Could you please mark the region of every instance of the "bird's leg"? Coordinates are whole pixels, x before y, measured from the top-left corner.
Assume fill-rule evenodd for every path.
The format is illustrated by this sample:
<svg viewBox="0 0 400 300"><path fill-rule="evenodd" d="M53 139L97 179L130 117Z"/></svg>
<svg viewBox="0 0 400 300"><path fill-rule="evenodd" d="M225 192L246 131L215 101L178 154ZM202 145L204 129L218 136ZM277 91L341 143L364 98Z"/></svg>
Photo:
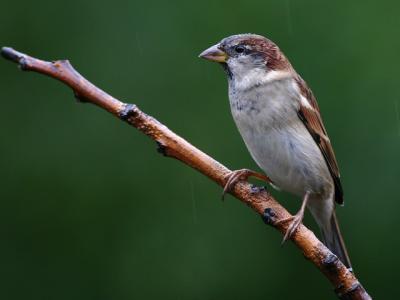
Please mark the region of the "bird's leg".
<svg viewBox="0 0 400 300"><path fill-rule="evenodd" d="M235 184L240 180L246 180L250 177L255 177L266 182L271 183L271 179L267 176L248 169L239 169L241 170L236 170L231 172L227 177L227 181L224 187L222 195L222 199L224 199L224 195L228 192L231 191Z"/></svg>
<svg viewBox="0 0 400 300"><path fill-rule="evenodd" d="M290 223L287 229L283 239L282 244L292 236L292 235L301 223L303 219L306 206L309 198L310 193L311 192L307 191L303 198L303 201L300 209L295 215L285 219L277 221L274 225L281 223L290 221Z"/></svg>

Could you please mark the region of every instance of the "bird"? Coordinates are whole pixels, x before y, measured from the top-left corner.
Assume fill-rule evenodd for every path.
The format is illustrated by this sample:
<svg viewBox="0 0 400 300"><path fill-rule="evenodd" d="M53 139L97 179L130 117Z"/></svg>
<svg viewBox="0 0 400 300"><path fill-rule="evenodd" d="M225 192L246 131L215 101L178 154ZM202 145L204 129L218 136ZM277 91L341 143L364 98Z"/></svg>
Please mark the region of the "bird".
<svg viewBox="0 0 400 300"><path fill-rule="evenodd" d="M313 92L295 70L289 60L275 43L266 37L255 34L237 34L225 38L201 53L199 57L222 65L228 79L228 91L230 107L233 118L246 146L252 157L265 174L246 169L232 171L227 177L227 181L223 193L229 192L239 180L246 180L251 176L264 180L277 189L286 191L302 199L301 209L293 216L279 222L289 222L283 241L290 239L302 221L307 207L320 229L322 242L352 271L351 263L340 230L335 210L337 205L343 205L343 192L338 165L332 146L322 119L320 110Z"/></svg>

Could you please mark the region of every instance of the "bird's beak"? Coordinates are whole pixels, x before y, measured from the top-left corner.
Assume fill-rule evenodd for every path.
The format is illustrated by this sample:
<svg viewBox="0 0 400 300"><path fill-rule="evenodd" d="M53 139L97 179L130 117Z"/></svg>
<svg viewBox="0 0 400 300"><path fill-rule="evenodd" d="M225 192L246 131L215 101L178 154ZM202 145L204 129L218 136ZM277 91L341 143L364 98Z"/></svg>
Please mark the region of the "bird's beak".
<svg viewBox="0 0 400 300"><path fill-rule="evenodd" d="M222 63L227 61L228 57L227 53L224 51L220 49L220 45L218 44L215 45L207 49L200 54L199 57L202 58L209 60L209 61L218 62Z"/></svg>

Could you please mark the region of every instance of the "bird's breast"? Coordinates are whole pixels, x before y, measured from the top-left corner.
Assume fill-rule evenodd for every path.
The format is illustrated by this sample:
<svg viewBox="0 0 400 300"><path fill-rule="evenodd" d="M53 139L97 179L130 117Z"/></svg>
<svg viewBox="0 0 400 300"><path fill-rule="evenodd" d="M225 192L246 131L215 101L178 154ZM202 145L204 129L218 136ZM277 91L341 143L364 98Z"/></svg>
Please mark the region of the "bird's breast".
<svg viewBox="0 0 400 300"><path fill-rule="evenodd" d="M282 127L298 119L297 113L299 106L298 100L298 95L291 79L283 80L257 85L244 89L235 89L234 84L230 86L229 95L231 110L236 123L239 128L246 127L250 130L260 130L264 131L269 129Z"/></svg>

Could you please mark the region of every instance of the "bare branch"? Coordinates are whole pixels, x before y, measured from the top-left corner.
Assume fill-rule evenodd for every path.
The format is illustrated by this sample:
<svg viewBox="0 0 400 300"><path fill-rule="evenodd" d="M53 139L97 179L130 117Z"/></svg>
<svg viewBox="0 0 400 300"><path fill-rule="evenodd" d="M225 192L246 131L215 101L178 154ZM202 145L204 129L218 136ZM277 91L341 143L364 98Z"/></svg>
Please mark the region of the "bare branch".
<svg viewBox="0 0 400 300"><path fill-rule="evenodd" d="M95 86L78 73L67 60L49 62L37 59L6 47L1 50L2 57L17 63L23 71L33 71L50 76L68 85L74 92L75 96L78 100L92 103L104 109L133 126L157 142L160 152L166 156L175 158L197 170L221 186L225 185L227 176L232 171L227 168L177 135L155 119L141 111L136 105L123 103ZM340 299L372 299L357 279L333 253L318 240L312 231L301 225L291 238L297 247L302 251L303 255L315 265L328 279L334 287L337 295ZM257 191L249 184L245 182L238 182L231 193L242 202L249 206L260 215L266 223L272 226L284 234L288 226L287 222L276 222L291 216L266 190Z"/></svg>

